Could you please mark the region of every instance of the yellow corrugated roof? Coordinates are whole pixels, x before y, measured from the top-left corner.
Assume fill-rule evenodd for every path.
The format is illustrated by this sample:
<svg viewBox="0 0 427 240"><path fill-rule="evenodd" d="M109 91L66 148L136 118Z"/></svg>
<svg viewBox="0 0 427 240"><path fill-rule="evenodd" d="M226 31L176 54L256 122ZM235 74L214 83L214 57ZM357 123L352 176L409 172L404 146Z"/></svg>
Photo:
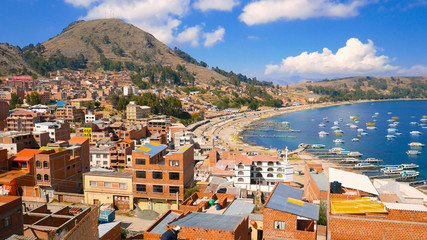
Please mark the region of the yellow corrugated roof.
<svg viewBox="0 0 427 240"><path fill-rule="evenodd" d="M189 149L189 147L185 147L187 148L182 148L178 150L178 152L185 151Z"/></svg>
<svg viewBox="0 0 427 240"><path fill-rule="evenodd" d="M364 197L360 198L356 198L355 200L351 200L331 199L331 214L354 214L377 213L388 213L384 206L384 204L377 200L374 200L368 197Z"/></svg>
<svg viewBox="0 0 427 240"><path fill-rule="evenodd" d="M142 151L147 152L151 150L152 149L144 146L142 146L137 148Z"/></svg>
<svg viewBox="0 0 427 240"><path fill-rule="evenodd" d="M155 146L159 146L160 144L161 143L154 142L150 142L148 143Z"/></svg>
<svg viewBox="0 0 427 240"><path fill-rule="evenodd" d="M297 205L304 206L304 202L300 200L294 198L288 197L288 202L292 203Z"/></svg>

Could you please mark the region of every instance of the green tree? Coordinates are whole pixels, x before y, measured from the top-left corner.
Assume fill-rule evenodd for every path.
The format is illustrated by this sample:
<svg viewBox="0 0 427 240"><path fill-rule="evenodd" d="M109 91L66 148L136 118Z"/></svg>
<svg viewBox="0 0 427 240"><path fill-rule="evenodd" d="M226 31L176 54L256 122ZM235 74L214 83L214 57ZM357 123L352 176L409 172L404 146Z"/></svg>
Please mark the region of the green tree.
<svg viewBox="0 0 427 240"><path fill-rule="evenodd" d="M36 105L41 103L42 97L38 92L32 91L34 92L32 92L26 96L26 100L27 104L32 105Z"/></svg>
<svg viewBox="0 0 427 240"><path fill-rule="evenodd" d="M257 110L259 106L258 101L256 99L252 99L248 106L251 110Z"/></svg>
<svg viewBox="0 0 427 240"><path fill-rule="evenodd" d="M16 105L24 103L22 101L17 94L13 93L12 92L10 104L10 109L12 109L16 108Z"/></svg>

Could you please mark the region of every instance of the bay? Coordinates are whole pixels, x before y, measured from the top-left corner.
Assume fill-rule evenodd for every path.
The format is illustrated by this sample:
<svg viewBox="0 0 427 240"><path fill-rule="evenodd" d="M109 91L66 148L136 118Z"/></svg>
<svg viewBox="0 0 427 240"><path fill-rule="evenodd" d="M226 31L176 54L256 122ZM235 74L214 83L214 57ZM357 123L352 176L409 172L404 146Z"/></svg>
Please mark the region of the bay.
<svg viewBox="0 0 427 240"><path fill-rule="evenodd" d="M255 131L252 135L260 135L263 137L249 137L246 141L256 145L279 149L283 149L287 147L292 150L297 148L300 143L311 144L324 144L327 148L338 147L342 147L347 150L354 151L360 151L363 155L363 159L370 157L384 160L383 164L388 165L407 163L414 163L420 166L418 170L420 173L419 179L427 179L427 147L418 149L422 153L418 155L408 155L406 152L411 148L407 145L412 142L420 142L427 145L427 122L421 121L422 117L427 115L427 101L419 100L409 101L385 101L350 104L315 109L292 113L261 120L268 121L289 122L292 129L301 131L289 133L277 131L274 129L267 131ZM349 124L353 124L364 130L368 135L362 135L359 142L354 142L351 140L361 133L355 128L350 128ZM344 132L342 137L337 137L331 127L334 126L334 121L338 121L338 126ZM395 121L399 122L395 128L400 135L388 131L390 127L392 117L399 117ZM368 130L366 124L369 122L375 123L377 129L373 130ZM332 141L338 138L344 139L344 144L337 144ZM330 134L324 137L320 137L318 131L325 131ZM409 133L412 131L419 131L423 134L416 136ZM396 138L389 140L385 137L389 134L393 134ZM358 123L350 119L350 115L359 118ZM320 123L325 123L325 127L318 127ZM417 122L416 125L409 124L412 122ZM268 135L276 137L268 137ZM422 126L424 122L426 125ZM340 117L342 122L339 121Z"/></svg>

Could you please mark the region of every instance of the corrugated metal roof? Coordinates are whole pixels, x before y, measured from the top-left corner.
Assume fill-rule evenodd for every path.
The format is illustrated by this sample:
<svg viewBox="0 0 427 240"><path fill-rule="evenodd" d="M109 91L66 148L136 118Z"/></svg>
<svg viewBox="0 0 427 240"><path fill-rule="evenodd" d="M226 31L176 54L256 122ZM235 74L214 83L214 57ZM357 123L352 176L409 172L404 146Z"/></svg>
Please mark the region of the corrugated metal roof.
<svg viewBox="0 0 427 240"><path fill-rule="evenodd" d="M250 214L253 210L255 206L255 204L248 202L247 202L240 200L236 199L238 200L234 200L232 203L226 210L223 214L226 215L231 215L235 216L240 215L246 216Z"/></svg>
<svg viewBox="0 0 427 240"><path fill-rule="evenodd" d="M315 174L316 173L310 173L310 174L312 178L316 184L320 191L328 191L328 181L326 177L323 173L319 173Z"/></svg>
<svg viewBox="0 0 427 240"><path fill-rule="evenodd" d="M165 216L164 217L164 218L157 222L156 226L150 231L148 232L156 233L161 235L167 231L167 224L171 222L174 219L180 215L180 214L172 212L171 212Z"/></svg>
<svg viewBox="0 0 427 240"><path fill-rule="evenodd" d="M384 204L379 201L375 199L372 199L368 197L364 197L360 198L357 198L353 200L331 199L331 214L356 214L377 213L388 213L386 209L384 208Z"/></svg>
<svg viewBox="0 0 427 240"><path fill-rule="evenodd" d="M216 214L192 212L176 220L171 222L169 225L175 226L196 228L205 229L219 230L226 231L233 231L241 223L244 218L243 216L236 216Z"/></svg>
<svg viewBox="0 0 427 240"><path fill-rule="evenodd" d="M329 168L329 182L332 182L337 181L341 183L343 187L359 190L376 195L379 195L377 191L373 185L368 177L364 175L346 171L341 170L333 168Z"/></svg>
<svg viewBox="0 0 427 240"><path fill-rule="evenodd" d="M148 144L146 144L134 150L137 151L141 151L145 153L146 154L150 155L150 157L151 157L166 149L167 147L167 145L159 144L155 144L151 142Z"/></svg>
<svg viewBox="0 0 427 240"><path fill-rule="evenodd" d="M98 227L99 238L101 238L115 227L122 222L111 222L109 223L99 224Z"/></svg>
<svg viewBox="0 0 427 240"><path fill-rule="evenodd" d="M83 173L83 175L99 176L116 177L132 178L132 173L128 172L117 172L99 171L90 171L92 172Z"/></svg>
<svg viewBox="0 0 427 240"><path fill-rule="evenodd" d="M274 191L267 202L266 207L269 208L284 212L287 212L295 215L304 217L316 220L318 220L319 214L319 206L310 203L299 201L302 197L303 191L302 189L292 187L287 185L283 183L278 183Z"/></svg>
<svg viewBox="0 0 427 240"><path fill-rule="evenodd" d="M388 209L397 210L418 211L427 212L427 207L423 205L419 204L411 204L399 203L395 203L383 202L384 206Z"/></svg>

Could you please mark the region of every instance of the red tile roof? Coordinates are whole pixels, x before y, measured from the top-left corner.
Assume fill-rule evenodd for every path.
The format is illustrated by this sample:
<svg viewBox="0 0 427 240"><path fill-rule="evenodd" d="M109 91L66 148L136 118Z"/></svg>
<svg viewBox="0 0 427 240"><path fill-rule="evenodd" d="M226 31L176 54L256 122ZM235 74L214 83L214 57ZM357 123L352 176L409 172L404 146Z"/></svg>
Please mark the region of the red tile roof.
<svg viewBox="0 0 427 240"><path fill-rule="evenodd" d="M10 160L17 161L27 161L34 157L34 155L40 153L44 152L44 150L32 149L26 149L22 150L10 158Z"/></svg>

